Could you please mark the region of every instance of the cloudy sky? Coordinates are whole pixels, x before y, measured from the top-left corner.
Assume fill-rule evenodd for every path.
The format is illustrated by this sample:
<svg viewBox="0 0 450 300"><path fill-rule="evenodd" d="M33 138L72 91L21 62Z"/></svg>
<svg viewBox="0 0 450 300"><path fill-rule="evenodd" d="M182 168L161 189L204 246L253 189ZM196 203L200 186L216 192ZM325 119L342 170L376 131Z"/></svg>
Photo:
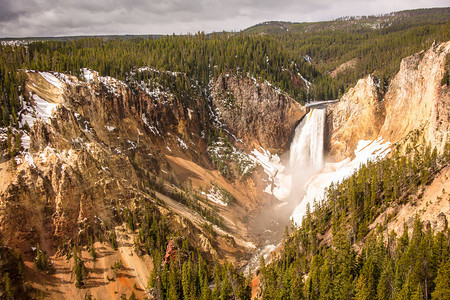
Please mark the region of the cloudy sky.
<svg viewBox="0 0 450 300"><path fill-rule="evenodd" d="M297 22L329 20L344 16L367 15L378 14L407 9L433 7L444 7L449 5L449 0L0 0L0 37L52 36L71 35L126 34L176 34L201 31L210 32L214 31L231 30L238 31L263 21L276 20L293 21Z"/></svg>

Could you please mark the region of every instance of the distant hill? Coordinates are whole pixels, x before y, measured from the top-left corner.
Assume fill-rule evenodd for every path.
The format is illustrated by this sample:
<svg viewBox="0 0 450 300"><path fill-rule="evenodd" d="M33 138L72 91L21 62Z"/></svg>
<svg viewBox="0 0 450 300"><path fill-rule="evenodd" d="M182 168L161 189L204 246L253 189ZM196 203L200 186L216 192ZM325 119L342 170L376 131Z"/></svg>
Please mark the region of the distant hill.
<svg viewBox="0 0 450 300"><path fill-rule="evenodd" d="M369 32L374 30L390 28L395 31L403 28L428 24L439 24L447 22L450 18L450 7L440 8L421 9L400 11L382 15L362 16L352 16L342 17L332 21L312 22L294 22L272 21L264 22L248 28L242 31L247 34L278 34L287 32L304 33L315 33L326 30L352 32L358 33L363 32Z"/></svg>
<svg viewBox="0 0 450 300"><path fill-rule="evenodd" d="M242 32L251 36L259 36L272 37L280 41L293 58L303 58L323 74L328 74L331 78L317 82L311 81L321 93L318 97L326 99L331 95L341 95L357 82L359 78L372 74L379 78L383 89L387 89L390 79L399 69L401 59L423 49L429 48L433 42L446 42L450 34L450 8L443 8L421 9L396 12L384 15L356 17L343 17L333 21L306 23L268 22L262 23L246 29Z"/></svg>
<svg viewBox="0 0 450 300"><path fill-rule="evenodd" d="M104 40L110 40L114 39L127 40L139 38L146 39L159 39L164 35L152 34L147 35L86 35L72 36L38 37L8 38L0 38L0 44L18 43L17 42L24 44L32 42L41 41L57 41L61 42L77 40L87 38L100 38Z"/></svg>

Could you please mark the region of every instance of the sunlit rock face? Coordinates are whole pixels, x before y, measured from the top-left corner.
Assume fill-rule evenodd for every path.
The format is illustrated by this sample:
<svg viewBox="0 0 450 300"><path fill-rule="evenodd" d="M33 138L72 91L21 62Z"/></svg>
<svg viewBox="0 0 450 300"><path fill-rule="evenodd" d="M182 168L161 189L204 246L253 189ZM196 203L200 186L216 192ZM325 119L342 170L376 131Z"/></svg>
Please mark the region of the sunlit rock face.
<svg viewBox="0 0 450 300"><path fill-rule="evenodd" d="M418 130L420 135L433 146L442 151L446 140L448 140L450 119L450 96L448 86L442 83L442 79L445 71L446 58L450 50L450 41L442 44L434 44L429 50L421 52L403 59L399 71L392 81L388 90L385 96L385 103L386 119L381 129L380 134L384 138L389 140L395 142L403 138L413 131Z"/></svg>
<svg viewBox="0 0 450 300"><path fill-rule="evenodd" d="M377 79L370 75L365 78L359 80L357 84L352 88L336 103L328 106L327 132L329 137L327 143L328 154L335 160L341 160L349 156L353 156L359 140L371 140L377 137L384 121L384 108L381 99Z"/></svg>

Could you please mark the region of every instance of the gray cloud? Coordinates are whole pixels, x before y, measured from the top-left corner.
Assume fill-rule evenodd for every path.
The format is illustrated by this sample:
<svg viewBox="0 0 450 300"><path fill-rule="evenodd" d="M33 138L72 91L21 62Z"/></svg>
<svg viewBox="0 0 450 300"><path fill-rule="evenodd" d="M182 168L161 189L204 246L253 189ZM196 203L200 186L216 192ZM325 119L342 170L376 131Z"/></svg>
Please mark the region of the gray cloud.
<svg viewBox="0 0 450 300"><path fill-rule="evenodd" d="M125 1L109 0L0 0L0 37L45 36L90 34L145 34L160 33L165 34L203 31L207 32L227 30L240 30L263 21L275 20L298 21L296 22L327 20L350 15L365 15L385 13L399 10L426 7L440 7L448 5L448 0L342 0L231 0L132 0Z"/></svg>

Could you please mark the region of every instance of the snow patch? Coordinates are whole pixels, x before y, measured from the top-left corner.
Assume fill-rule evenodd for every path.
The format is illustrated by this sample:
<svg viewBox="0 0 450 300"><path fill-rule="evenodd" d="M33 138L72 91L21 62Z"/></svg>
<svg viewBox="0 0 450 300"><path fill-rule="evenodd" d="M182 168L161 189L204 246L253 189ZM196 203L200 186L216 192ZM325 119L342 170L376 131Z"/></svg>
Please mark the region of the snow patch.
<svg viewBox="0 0 450 300"><path fill-rule="evenodd" d="M144 123L150 130L154 135L159 135L159 136L161 135L158 129L154 126L149 124L148 120L145 114L146 113L142 113L142 116L141 116Z"/></svg>
<svg viewBox="0 0 450 300"><path fill-rule="evenodd" d="M311 63L312 63L312 58L308 55L304 55L303 57L306 62Z"/></svg>
<svg viewBox="0 0 450 300"><path fill-rule="evenodd" d="M148 67L142 67L138 69L139 72L143 72L147 71L157 73L165 73L171 75L175 77L179 75L180 75L184 74L180 72L166 71L162 71L154 68Z"/></svg>
<svg viewBox="0 0 450 300"><path fill-rule="evenodd" d="M5 127L0 127L0 141L2 141L2 142L7 140L7 133L8 129Z"/></svg>
<svg viewBox="0 0 450 300"><path fill-rule="evenodd" d="M136 149L136 143L130 140L127 140L127 142L131 145L129 149L127 150L132 150Z"/></svg>
<svg viewBox="0 0 450 300"><path fill-rule="evenodd" d="M119 87L127 87L127 85L123 82L112 77L108 76L104 77L100 76L97 76L98 80L106 87L108 92L115 95L115 96L119 96L119 92L118 91Z"/></svg>
<svg viewBox="0 0 450 300"><path fill-rule="evenodd" d="M27 161L29 165L30 166L34 168L36 168L32 155L28 152L26 152L24 156L26 162Z"/></svg>
<svg viewBox="0 0 450 300"><path fill-rule="evenodd" d="M35 103L35 109L37 118L40 118L48 122L48 119L51 117L53 110L57 108L58 104L49 102L39 97L38 95L34 94L33 99Z"/></svg>
<svg viewBox="0 0 450 300"><path fill-rule="evenodd" d="M63 73L53 72L53 75L62 82L63 82L70 85L75 85L76 83L75 79L76 80L77 80L76 77L70 77L67 75Z"/></svg>
<svg viewBox="0 0 450 300"><path fill-rule="evenodd" d="M271 154L270 151L260 148L259 150L255 149L252 151L249 157L261 166L263 167L264 171L269 177L272 181L273 178L278 172L279 171L284 168L278 155L274 154Z"/></svg>
<svg viewBox="0 0 450 300"><path fill-rule="evenodd" d="M39 72L40 75L49 83L59 89L62 90L63 88L62 82L54 75L52 73L46 72Z"/></svg>
<svg viewBox="0 0 450 300"><path fill-rule="evenodd" d="M24 100L23 107L20 113L21 117L21 128L26 122L30 128L34 123L37 119L42 119L48 122L48 120L51 116L53 111L59 104L49 102L41 98L37 95L33 93L32 98L34 104L29 105Z"/></svg>
<svg viewBox="0 0 450 300"><path fill-rule="evenodd" d="M21 143L23 147L26 151L29 151L30 147L31 139L30 141L30 136L25 132L23 132L23 134L21 138Z"/></svg>
<svg viewBox="0 0 450 300"><path fill-rule="evenodd" d="M207 197L208 201L209 200L224 207L228 205L224 200L223 194L221 190L216 186L212 186L208 191L207 193L203 192L200 193L204 195Z"/></svg>
<svg viewBox="0 0 450 300"><path fill-rule="evenodd" d="M91 82L94 80L94 76L96 77L98 72L92 71L86 68L82 68L81 71L83 72L82 74L86 82L90 83Z"/></svg>
<svg viewBox="0 0 450 300"><path fill-rule="evenodd" d="M181 138L177 137L177 140L180 146L185 149L188 149L188 146L187 145Z"/></svg>
<svg viewBox="0 0 450 300"><path fill-rule="evenodd" d="M311 86L313 85L299 73L298 74L305 84L307 88L307 93L309 96Z"/></svg>

